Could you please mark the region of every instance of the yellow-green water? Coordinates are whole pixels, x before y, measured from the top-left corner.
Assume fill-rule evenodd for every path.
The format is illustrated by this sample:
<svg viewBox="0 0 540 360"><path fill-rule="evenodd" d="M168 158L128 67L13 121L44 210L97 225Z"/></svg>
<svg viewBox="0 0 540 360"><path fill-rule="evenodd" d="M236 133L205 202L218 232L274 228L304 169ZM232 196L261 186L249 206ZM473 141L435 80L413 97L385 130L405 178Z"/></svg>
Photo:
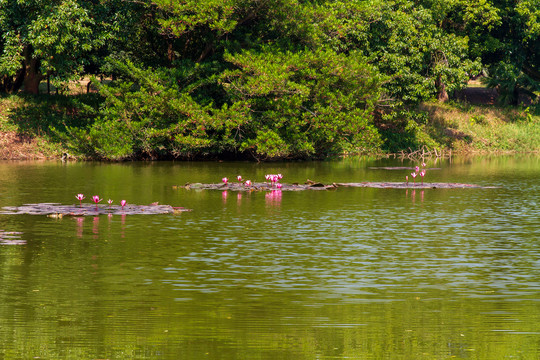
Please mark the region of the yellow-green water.
<svg viewBox="0 0 540 360"><path fill-rule="evenodd" d="M326 182L403 181L407 171L375 170L369 167L417 165L390 160L349 159L330 162L283 163L194 163L172 162L108 164L104 163L0 162L0 207L42 202L76 203L75 194L98 195L135 204L158 203L189 207L194 211L173 215L144 215L52 218L28 215L0 215L0 231L13 232L0 247L0 359L511 359L540 359L540 157L524 156L460 159L427 164L441 169L427 172L426 181L471 183L498 187L489 189L430 189L422 190L343 188L333 191L284 192L280 194L201 191L172 188L190 182L219 182L223 176L261 181L266 173L283 173L283 182L302 182L307 179Z"/></svg>

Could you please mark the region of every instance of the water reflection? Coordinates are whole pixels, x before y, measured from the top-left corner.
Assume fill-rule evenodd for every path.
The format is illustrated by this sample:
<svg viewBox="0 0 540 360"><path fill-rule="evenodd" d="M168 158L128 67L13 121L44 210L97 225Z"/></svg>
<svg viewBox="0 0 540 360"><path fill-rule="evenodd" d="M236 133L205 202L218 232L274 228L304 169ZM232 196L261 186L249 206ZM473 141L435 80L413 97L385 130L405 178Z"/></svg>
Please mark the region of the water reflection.
<svg viewBox="0 0 540 360"><path fill-rule="evenodd" d="M93 226L92 231L94 235L94 239L97 239L99 234L99 230L98 232L99 226L99 216L95 216L94 218L93 216Z"/></svg>
<svg viewBox="0 0 540 360"><path fill-rule="evenodd" d="M280 206L281 204L282 195L282 191L280 190L271 190L265 194L266 204L272 206Z"/></svg>
<svg viewBox="0 0 540 360"><path fill-rule="evenodd" d="M76 227L76 236L80 238L82 238L83 237L84 221L85 218L83 217L77 217L75 218L77 226Z"/></svg>
<svg viewBox="0 0 540 360"><path fill-rule="evenodd" d="M0 230L0 245L24 245L26 244L26 240L21 239L22 232L17 232Z"/></svg>
<svg viewBox="0 0 540 360"><path fill-rule="evenodd" d="M243 196L242 192L238 192L237 195L237 204L240 205L242 200L242 196Z"/></svg>
<svg viewBox="0 0 540 360"><path fill-rule="evenodd" d="M221 194L222 196L223 203L226 203L228 196L228 192L226 189L224 192L223 190Z"/></svg>
<svg viewBox="0 0 540 360"><path fill-rule="evenodd" d="M411 200L413 204L416 202L416 195L417 197L416 189L413 189L410 194ZM424 201L424 190L420 190L419 193L420 198L420 202L423 203ZM409 192L408 188L405 192L405 197L408 198L409 196Z"/></svg>

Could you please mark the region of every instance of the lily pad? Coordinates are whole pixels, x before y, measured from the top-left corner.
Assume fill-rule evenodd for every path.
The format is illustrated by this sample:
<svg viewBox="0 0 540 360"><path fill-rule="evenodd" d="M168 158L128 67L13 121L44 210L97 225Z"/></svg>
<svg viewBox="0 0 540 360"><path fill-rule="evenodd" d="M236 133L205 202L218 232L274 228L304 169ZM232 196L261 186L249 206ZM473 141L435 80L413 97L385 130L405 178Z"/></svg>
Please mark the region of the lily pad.
<svg viewBox="0 0 540 360"><path fill-rule="evenodd" d="M340 187L356 187L405 189L410 188L418 189L437 188L449 189L460 188L494 188L472 184L456 183L425 183L387 182L372 182L350 183L339 183L325 184L309 180L304 184L281 184L281 188L278 188L274 185L267 183L253 183L250 187L240 183L216 184L205 184L197 183L195 187L188 183L183 187L187 189L233 191L276 191L274 190L289 191L316 190L334 190Z"/></svg>
<svg viewBox="0 0 540 360"><path fill-rule="evenodd" d="M4 207L0 214L16 214L39 215L46 215L51 217L60 218L64 216L78 216L115 215L141 215L164 214L170 214L182 212L191 210L181 207L173 207L169 205L139 205L129 204L123 207L116 205L94 205L90 204L74 205L63 205L59 203L37 203L35 204L25 204L21 206L12 206Z"/></svg>
<svg viewBox="0 0 540 360"><path fill-rule="evenodd" d="M374 170L414 170L417 168L415 167L369 167L369 169ZM430 170L428 171L437 170L441 170L441 168L425 168L425 170Z"/></svg>

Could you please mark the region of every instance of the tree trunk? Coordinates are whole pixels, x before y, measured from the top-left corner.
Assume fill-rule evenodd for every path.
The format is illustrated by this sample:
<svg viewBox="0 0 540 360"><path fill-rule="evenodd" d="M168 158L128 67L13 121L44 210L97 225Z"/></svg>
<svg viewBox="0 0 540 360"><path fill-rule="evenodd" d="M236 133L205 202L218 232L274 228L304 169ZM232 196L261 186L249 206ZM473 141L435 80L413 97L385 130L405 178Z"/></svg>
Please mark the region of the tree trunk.
<svg viewBox="0 0 540 360"><path fill-rule="evenodd" d="M173 63L175 59L174 49L173 46L172 39L168 39L167 56L169 64L169 66L173 67Z"/></svg>
<svg viewBox="0 0 540 360"><path fill-rule="evenodd" d="M511 105L515 106L519 105L519 87L516 85L513 90L512 92Z"/></svg>
<svg viewBox="0 0 540 360"><path fill-rule="evenodd" d="M439 102L445 102L449 100L449 97L444 84L440 75L436 78L435 84L437 91L437 98Z"/></svg>
<svg viewBox="0 0 540 360"><path fill-rule="evenodd" d="M45 77L40 71L40 63L39 59L33 58L32 55L32 50L30 46L27 46L24 50L26 72L24 78L23 82L24 86L24 92L34 94L39 94L39 84Z"/></svg>

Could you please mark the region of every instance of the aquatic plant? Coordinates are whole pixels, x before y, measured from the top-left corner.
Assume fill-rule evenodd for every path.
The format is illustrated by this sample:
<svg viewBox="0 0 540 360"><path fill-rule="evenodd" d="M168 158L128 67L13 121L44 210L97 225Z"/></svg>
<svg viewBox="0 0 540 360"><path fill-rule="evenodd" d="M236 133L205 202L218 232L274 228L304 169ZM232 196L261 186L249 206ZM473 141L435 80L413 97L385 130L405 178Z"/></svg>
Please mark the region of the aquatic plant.
<svg viewBox="0 0 540 360"><path fill-rule="evenodd" d="M98 195L94 195L92 198L93 201L96 205L96 210L97 208L97 204L104 199L100 199Z"/></svg>
<svg viewBox="0 0 540 360"><path fill-rule="evenodd" d="M114 200L110 199L107 201L109 205L109 207L112 205L113 201Z"/></svg>
<svg viewBox="0 0 540 360"><path fill-rule="evenodd" d="M124 207L127 203L127 202L126 200L122 200L121 199L120 204L122 208L123 211Z"/></svg>
<svg viewBox="0 0 540 360"><path fill-rule="evenodd" d="M81 207L82 205L82 200L86 198L85 197L84 194L80 194L80 193L75 196L78 201L79 199L80 205Z"/></svg>
<svg viewBox="0 0 540 360"><path fill-rule="evenodd" d="M228 183L228 178L227 177L223 177L222 180L223 183L226 184Z"/></svg>
<svg viewBox="0 0 540 360"><path fill-rule="evenodd" d="M248 187L252 185L252 184L251 180L246 180L245 182L245 186L249 186Z"/></svg>
<svg viewBox="0 0 540 360"><path fill-rule="evenodd" d="M426 171L424 168L420 173L420 175L422 179L422 185L423 183L424 177L426 173Z"/></svg>
<svg viewBox="0 0 540 360"><path fill-rule="evenodd" d="M242 181L242 177L243 176L239 175L237 177L238 182L241 183Z"/></svg>
<svg viewBox="0 0 540 360"><path fill-rule="evenodd" d="M415 184L415 179L417 175L417 174L418 173L415 172L411 173L411 175L413 179L413 183Z"/></svg>
<svg viewBox="0 0 540 360"><path fill-rule="evenodd" d="M271 186L275 186L273 185L277 183L283 178L283 175L281 174L267 174L266 176L265 174L265 179L271 183Z"/></svg>

